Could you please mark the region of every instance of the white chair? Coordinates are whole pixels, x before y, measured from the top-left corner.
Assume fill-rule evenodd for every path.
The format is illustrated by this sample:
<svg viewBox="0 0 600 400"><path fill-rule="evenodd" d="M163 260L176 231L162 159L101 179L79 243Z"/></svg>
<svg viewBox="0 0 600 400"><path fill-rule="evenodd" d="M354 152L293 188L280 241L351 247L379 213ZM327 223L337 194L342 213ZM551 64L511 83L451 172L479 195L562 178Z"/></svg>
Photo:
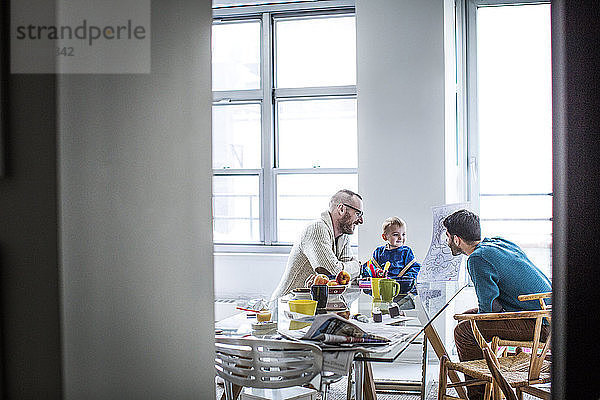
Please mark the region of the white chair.
<svg viewBox="0 0 600 400"><path fill-rule="evenodd" d="M224 380L226 400L234 400L243 387L248 387L272 389L286 388L306 384L322 372L323 356L320 348L313 344L281 340L246 338L234 338L218 336L215 339L215 367L217 375ZM325 400L330 380L322 380L321 391Z"/></svg>

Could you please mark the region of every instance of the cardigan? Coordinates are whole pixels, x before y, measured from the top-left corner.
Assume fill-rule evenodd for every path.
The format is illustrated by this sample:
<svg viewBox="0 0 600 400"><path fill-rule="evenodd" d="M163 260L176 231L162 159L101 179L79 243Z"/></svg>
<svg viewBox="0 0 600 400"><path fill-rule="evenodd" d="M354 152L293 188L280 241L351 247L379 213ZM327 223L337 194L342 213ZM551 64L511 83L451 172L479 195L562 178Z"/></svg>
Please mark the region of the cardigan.
<svg viewBox="0 0 600 400"><path fill-rule="evenodd" d="M301 233L299 238L294 244L291 250L284 273L277 287L271 297L272 301L289 293L296 288L303 287L308 277L316 273L318 267L325 269L330 276L336 276L340 271L345 270L349 272L352 278L358 275L360 268L360 262L352 255L349 234L342 234L335 240L331 215L328 211L324 211L319 219L310 223Z"/></svg>

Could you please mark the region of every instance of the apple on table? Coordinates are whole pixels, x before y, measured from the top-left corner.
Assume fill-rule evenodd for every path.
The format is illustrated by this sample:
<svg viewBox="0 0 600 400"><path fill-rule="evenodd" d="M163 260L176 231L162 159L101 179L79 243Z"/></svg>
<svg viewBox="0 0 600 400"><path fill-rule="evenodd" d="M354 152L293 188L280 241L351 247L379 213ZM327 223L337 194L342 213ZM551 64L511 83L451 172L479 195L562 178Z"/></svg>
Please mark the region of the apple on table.
<svg viewBox="0 0 600 400"><path fill-rule="evenodd" d="M339 272L336 277L336 282L340 285L346 285L350 282L351 278L350 274L347 271L343 270Z"/></svg>
<svg viewBox="0 0 600 400"><path fill-rule="evenodd" d="M322 274L319 274L315 277L313 285L327 285L329 281L329 279L326 275Z"/></svg>
<svg viewBox="0 0 600 400"><path fill-rule="evenodd" d="M306 279L305 284L306 287L310 287L313 285L324 285L333 286L342 285L346 285L350 283L351 277L347 271L343 270L337 274L336 278L331 280L324 274L311 275Z"/></svg>

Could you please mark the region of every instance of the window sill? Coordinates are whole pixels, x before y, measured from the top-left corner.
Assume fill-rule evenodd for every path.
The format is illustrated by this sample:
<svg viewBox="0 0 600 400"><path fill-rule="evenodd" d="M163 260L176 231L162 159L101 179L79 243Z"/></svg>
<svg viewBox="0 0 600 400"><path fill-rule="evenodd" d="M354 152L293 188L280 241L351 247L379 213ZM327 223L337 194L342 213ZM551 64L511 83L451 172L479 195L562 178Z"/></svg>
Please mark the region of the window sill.
<svg viewBox="0 0 600 400"><path fill-rule="evenodd" d="M292 245L293 244L260 245L262 244L221 244L213 244L213 254L242 254L246 253L257 254L282 254L289 255ZM358 249L357 245L352 244L351 247L355 253Z"/></svg>
<svg viewBox="0 0 600 400"><path fill-rule="evenodd" d="M268 245L254 244L214 244L213 249L213 253L245 253L268 254L289 254L293 244Z"/></svg>

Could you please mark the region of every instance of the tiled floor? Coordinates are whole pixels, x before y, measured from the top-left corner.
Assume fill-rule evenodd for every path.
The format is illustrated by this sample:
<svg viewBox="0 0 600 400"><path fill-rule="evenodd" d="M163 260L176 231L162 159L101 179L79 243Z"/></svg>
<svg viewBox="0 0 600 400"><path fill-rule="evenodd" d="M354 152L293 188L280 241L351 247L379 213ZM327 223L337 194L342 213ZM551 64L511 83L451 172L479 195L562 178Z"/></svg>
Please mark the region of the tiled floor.
<svg viewBox="0 0 600 400"><path fill-rule="evenodd" d="M346 390L347 380L343 379L337 383L332 385L328 394L328 400L346 400ZM377 392L377 400L420 400L420 395L408 393L385 393ZM437 382L434 382L426 397L426 400L437 400ZM217 385L217 394L216 399L220 399L223 392L223 386ZM535 398L524 393L524 400L534 400Z"/></svg>
<svg viewBox="0 0 600 400"><path fill-rule="evenodd" d="M391 364L374 364L374 374L377 380L393 380L400 375L406 380L420 381L421 377L421 365L418 352L419 348L407 355L408 360ZM328 395L328 400L347 400L347 378L342 378L342 380L331 385ZM420 393L378 392L377 400L420 400ZM217 386L217 398L218 400L223 392L223 386ZM434 400L438 398L434 390L432 395L427 396L427 400Z"/></svg>
<svg viewBox="0 0 600 400"><path fill-rule="evenodd" d="M327 399L330 400L347 400L346 394L347 380L343 378L342 380L332 385L329 391ZM420 396L417 394L395 393L378 393L377 398L380 400L419 400ZM216 399L220 399L223 393L223 387L217 384L217 394ZM435 392L432 397L428 396L427 399L435 400L437 398Z"/></svg>

